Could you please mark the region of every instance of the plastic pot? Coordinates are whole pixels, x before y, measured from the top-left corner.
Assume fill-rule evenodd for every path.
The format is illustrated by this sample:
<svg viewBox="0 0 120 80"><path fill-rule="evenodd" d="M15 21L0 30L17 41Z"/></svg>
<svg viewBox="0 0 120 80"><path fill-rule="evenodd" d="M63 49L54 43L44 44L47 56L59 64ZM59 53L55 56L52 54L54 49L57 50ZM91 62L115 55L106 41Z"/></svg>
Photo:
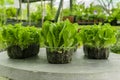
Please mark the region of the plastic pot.
<svg viewBox="0 0 120 80"><path fill-rule="evenodd" d="M109 48L100 48L92 47L85 45L84 44L83 49L84 53L87 58L92 59L108 59L109 55Z"/></svg>
<svg viewBox="0 0 120 80"><path fill-rule="evenodd" d="M70 63L72 59L72 56L74 52L74 48L65 48L67 49L61 48L46 48L47 55L47 59L49 63L54 64L63 64Z"/></svg>
<svg viewBox="0 0 120 80"><path fill-rule="evenodd" d="M76 22L75 21L75 16L63 16L63 21L65 21L67 19L72 23Z"/></svg>
<svg viewBox="0 0 120 80"><path fill-rule="evenodd" d="M25 49L21 49L20 47L16 45L12 45L7 48L7 53L10 58L15 59L21 59L31 57L37 55L39 51L39 45L35 44L31 44L33 45L30 45L26 48Z"/></svg>

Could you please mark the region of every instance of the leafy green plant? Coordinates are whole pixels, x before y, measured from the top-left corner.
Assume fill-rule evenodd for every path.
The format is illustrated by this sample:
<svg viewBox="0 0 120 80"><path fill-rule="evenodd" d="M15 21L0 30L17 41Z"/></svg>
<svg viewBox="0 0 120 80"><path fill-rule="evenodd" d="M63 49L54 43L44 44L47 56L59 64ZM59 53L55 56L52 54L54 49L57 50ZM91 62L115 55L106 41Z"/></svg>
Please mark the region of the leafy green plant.
<svg viewBox="0 0 120 80"><path fill-rule="evenodd" d="M6 46L6 45L2 36L2 25L0 23L0 51L5 50Z"/></svg>
<svg viewBox="0 0 120 80"><path fill-rule="evenodd" d="M65 20L67 21L55 23L49 22L48 21L44 23L43 27L42 28L42 33L41 33L43 37L45 42L44 42L47 47L55 48L53 47L57 48L58 47L61 48L65 48L63 49L70 47L74 47L78 42L79 40L80 42L80 38L78 38L78 31L77 33L78 29L78 25L77 24L73 24L68 21L70 20Z"/></svg>
<svg viewBox="0 0 120 80"><path fill-rule="evenodd" d="M71 15L71 13L70 9L67 8L62 10L62 14L65 16L67 16Z"/></svg>
<svg viewBox="0 0 120 80"><path fill-rule="evenodd" d="M118 29L117 38L117 42L110 48L112 52L119 54L120 54L120 28L118 26L117 31Z"/></svg>
<svg viewBox="0 0 120 80"><path fill-rule="evenodd" d="M0 21L2 25L4 23L6 18L5 15L5 11L6 11L5 7L4 3L5 5L5 0L1 0L0 3Z"/></svg>
<svg viewBox="0 0 120 80"><path fill-rule="evenodd" d="M86 10L84 2L83 4L75 4L73 5L73 9L72 14L75 15L76 15L77 20L81 20L83 17L84 16L86 15Z"/></svg>
<svg viewBox="0 0 120 80"><path fill-rule="evenodd" d="M38 6L36 11L31 13L30 18L31 16L31 20L37 22L41 20L42 18L42 7L40 6Z"/></svg>
<svg viewBox="0 0 120 80"><path fill-rule="evenodd" d="M43 8L40 6L38 6L36 11L31 13L30 18L31 16L31 20L37 22L41 20L43 15L42 16L43 12ZM54 16L56 12L56 8L53 8L51 11L50 5L46 5L45 7L46 9L44 15L45 15L44 19L47 20L53 20L54 18Z"/></svg>
<svg viewBox="0 0 120 80"><path fill-rule="evenodd" d="M16 17L17 13L17 9L12 7L10 7L6 9L6 14L7 18L11 18Z"/></svg>
<svg viewBox="0 0 120 80"><path fill-rule="evenodd" d="M99 5L95 5L94 6L93 1L88 8L86 8L88 14L89 14L95 17L93 18L96 19L106 19L106 14L104 12L103 7L102 7ZM90 15L88 15L88 16L89 16Z"/></svg>
<svg viewBox="0 0 120 80"><path fill-rule="evenodd" d="M3 27L2 34L2 35L4 39L7 44L7 46L15 45L20 46L21 49L27 48L30 44L39 44L40 40L40 30L34 27L24 27L20 25L22 24L15 24L17 25L12 26L14 25L8 25Z"/></svg>
<svg viewBox="0 0 120 80"><path fill-rule="evenodd" d="M108 24L102 25L99 24L99 25L88 26L81 29L80 34L80 36L84 45L85 45L98 48L103 48L108 47L112 45L116 42L116 33L117 33L116 29L112 27Z"/></svg>
<svg viewBox="0 0 120 80"><path fill-rule="evenodd" d="M85 7L85 6L84 2L83 4L77 4L79 5L75 4L73 5L73 9L72 13L74 16L75 14L77 18L75 19L78 20L89 20L102 19L106 19L106 14L104 12L103 8L101 6L97 5L93 5L93 3L91 3L89 7Z"/></svg>
<svg viewBox="0 0 120 80"><path fill-rule="evenodd" d="M110 22L116 19L116 20L120 20L120 2L118 2L116 8L113 8L111 11L110 15L108 17L108 22Z"/></svg>
<svg viewBox="0 0 120 80"><path fill-rule="evenodd" d="M112 13L111 13L109 17L108 15L108 22L110 22L116 19L116 21L118 17L119 19L119 16L118 16L120 13L120 11L116 9L114 9Z"/></svg>
<svg viewBox="0 0 120 80"><path fill-rule="evenodd" d="M117 43L110 48L111 51L115 53L120 54L120 40L118 41L117 42Z"/></svg>
<svg viewBox="0 0 120 80"><path fill-rule="evenodd" d="M56 11L57 11L55 7L54 6L52 10L49 4L47 5L46 6L46 13L45 20L54 20L54 15L55 17Z"/></svg>
<svg viewBox="0 0 120 80"><path fill-rule="evenodd" d="M0 23L2 24L4 20L3 17L4 19L3 8L0 8Z"/></svg>
<svg viewBox="0 0 120 80"><path fill-rule="evenodd" d="M4 5L4 0L1 0L0 3L0 5Z"/></svg>
<svg viewBox="0 0 120 80"><path fill-rule="evenodd" d="M6 0L6 2L10 4L14 4L14 1L12 0Z"/></svg>

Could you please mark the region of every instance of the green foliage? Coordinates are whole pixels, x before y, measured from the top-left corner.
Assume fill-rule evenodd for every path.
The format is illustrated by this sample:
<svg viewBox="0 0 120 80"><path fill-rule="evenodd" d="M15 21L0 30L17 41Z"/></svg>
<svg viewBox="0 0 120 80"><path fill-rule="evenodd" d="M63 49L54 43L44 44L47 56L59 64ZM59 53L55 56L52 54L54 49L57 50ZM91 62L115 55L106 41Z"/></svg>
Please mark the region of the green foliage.
<svg viewBox="0 0 120 80"><path fill-rule="evenodd" d="M38 6L37 9L37 11L31 13L30 18L31 16L31 20L37 22L41 20L42 18L42 10L41 6Z"/></svg>
<svg viewBox="0 0 120 80"><path fill-rule="evenodd" d="M110 48L112 52L119 54L120 54L120 40L118 41L117 42L117 43Z"/></svg>
<svg viewBox="0 0 120 80"><path fill-rule="evenodd" d="M43 12L43 8L40 6L38 6L36 11L32 12L30 16L32 21L33 21L37 22L41 20L43 15L42 16ZM46 5L45 8L46 9L44 15L45 13L45 15L44 19L47 20L53 20L54 18L54 16L56 12L56 8L53 8L51 11L50 5Z"/></svg>
<svg viewBox="0 0 120 80"><path fill-rule="evenodd" d="M8 25L3 27L2 35L5 40L5 41L7 44L7 46L13 45L17 45L21 47L22 49L27 47L31 44L39 44L40 40L40 30L34 27L24 27L19 24L15 24L17 25L12 26L14 25Z"/></svg>
<svg viewBox="0 0 120 80"><path fill-rule="evenodd" d="M94 16L94 19L104 19L105 21L106 17L106 13L105 15L103 8L99 5L93 5L93 2L92 4L91 2L90 7L87 8L88 13L87 11L88 15L89 13L88 17L92 15Z"/></svg>
<svg viewBox="0 0 120 80"><path fill-rule="evenodd" d="M1 24L3 24L1 23L5 20L3 19L5 15L3 13L4 9L2 8L0 8L0 20Z"/></svg>
<svg viewBox="0 0 120 80"><path fill-rule="evenodd" d="M14 0L0 0L0 5L4 5L5 3L9 4L13 4L14 2Z"/></svg>
<svg viewBox="0 0 120 80"><path fill-rule="evenodd" d="M4 5L4 0L1 0L0 3L0 5Z"/></svg>
<svg viewBox="0 0 120 80"><path fill-rule="evenodd" d="M5 0L10 4L14 4L14 0Z"/></svg>
<svg viewBox="0 0 120 80"><path fill-rule="evenodd" d="M45 20L53 20L57 10L56 9L54 6L52 10L50 6L51 5L46 5L46 13Z"/></svg>
<svg viewBox="0 0 120 80"><path fill-rule="evenodd" d="M104 12L103 8L101 6L97 5L93 5L93 3L91 3L89 7L85 7L85 6L84 2L83 4L77 4L79 5L75 4L73 6L73 10L72 14L77 16L77 20L88 20L101 19L106 19L106 14Z"/></svg>
<svg viewBox="0 0 120 80"><path fill-rule="evenodd" d="M2 36L2 25L0 23L0 51L4 50L6 47L6 45Z"/></svg>
<svg viewBox="0 0 120 80"><path fill-rule="evenodd" d="M118 2L116 8L113 8L111 11L111 13L108 17L108 22L110 22L116 19L119 20L120 20L120 2Z"/></svg>
<svg viewBox="0 0 120 80"><path fill-rule="evenodd" d="M62 14L65 16L67 16L71 15L71 13L70 9L67 8L62 10Z"/></svg>
<svg viewBox="0 0 120 80"><path fill-rule="evenodd" d="M72 14L77 16L77 20L81 20L83 16L85 16L86 15L85 10L85 4L84 3L82 4L78 4L80 5L74 4L73 6L73 10Z"/></svg>
<svg viewBox="0 0 120 80"><path fill-rule="evenodd" d="M120 54L120 28L117 28L118 31L117 36L117 42L111 47L111 51L115 53Z"/></svg>
<svg viewBox="0 0 120 80"><path fill-rule="evenodd" d="M7 18L12 18L16 17L17 13L17 9L13 7L8 7L7 9L1 8L0 9L0 19L1 25L6 19Z"/></svg>
<svg viewBox="0 0 120 80"><path fill-rule="evenodd" d="M109 17L108 18L109 23L110 22L116 19L119 20L120 20L120 8L115 8L117 9L113 9L113 10Z"/></svg>
<svg viewBox="0 0 120 80"><path fill-rule="evenodd" d="M104 24L106 25L98 25L88 26L81 29L80 36L82 39L84 45L86 45L99 48L104 47L108 47L112 45L116 42L116 33L117 33L116 29L112 27L108 24Z"/></svg>
<svg viewBox="0 0 120 80"><path fill-rule="evenodd" d="M7 18L9 18L16 17L17 13L17 9L12 7L10 7L6 9L6 14Z"/></svg>
<svg viewBox="0 0 120 80"><path fill-rule="evenodd" d="M78 42L79 41L81 40L78 38L78 31L77 33L78 29L78 25L77 24L73 24L68 21L70 20L67 20L63 22L54 23L46 21L43 26L42 29L42 34L41 32L43 39L44 37L44 41L46 42L44 42L47 47L53 48L57 48L58 47L63 48L74 47Z"/></svg>

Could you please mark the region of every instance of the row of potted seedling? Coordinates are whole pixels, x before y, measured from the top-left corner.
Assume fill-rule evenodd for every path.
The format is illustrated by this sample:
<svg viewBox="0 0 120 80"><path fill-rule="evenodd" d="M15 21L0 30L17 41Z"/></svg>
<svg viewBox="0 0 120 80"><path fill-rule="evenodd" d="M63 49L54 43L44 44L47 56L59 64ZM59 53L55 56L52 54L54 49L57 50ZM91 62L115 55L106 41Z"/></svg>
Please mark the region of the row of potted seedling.
<svg viewBox="0 0 120 80"><path fill-rule="evenodd" d="M27 58L33 56L37 55L39 52L39 48L41 43L43 43L44 44L46 49L47 57L49 63L58 64L68 63L71 62L73 53L74 53L75 48L79 43L81 46L81 42L83 44L83 48L85 55L87 58L98 59L107 59L109 55L109 47L116 42L116 35L117 31L112 27L108 24L102 25L96 25L79 28L80 27L76 24L71 24L67 19L66 21L54 23L48 21L44 23L42 28L28 27L24 27L20 25L20 24L3 26L1 30L3 39L5 41L3 42L7 44L7 53L10 58L17 59Z"/></svg>

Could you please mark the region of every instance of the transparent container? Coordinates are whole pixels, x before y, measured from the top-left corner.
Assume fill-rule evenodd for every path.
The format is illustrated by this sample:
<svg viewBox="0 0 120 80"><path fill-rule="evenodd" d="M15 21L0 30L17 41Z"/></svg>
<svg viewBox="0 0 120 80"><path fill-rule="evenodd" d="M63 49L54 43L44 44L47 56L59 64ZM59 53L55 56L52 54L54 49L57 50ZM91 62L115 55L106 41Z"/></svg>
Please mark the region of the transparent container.
<svg viewBox="0 0 120 80"><path fill-rule="evenodd" d="M65 47L61 48L59 47L55 48L52 48L48 47L46 48L47 58L48 62L52 64L63 64L70 63L72 60L72 56L74 52L74 47L64 48Z"/></svg>
<svg viewBox="0 0 120 80"><path fill-rule="evenodd" d="M110 53L109 48L100 48L92 47L85 45L84 44L83 49L84 53L87 58L92 59L108 59L109 55L109 51Z"/></svg>
<svg viewBox="0 0 120 80"><path fill-rule="evenodd" d="M30 45L26 48L25 49L21 49L20 47L16 45L12 45L7 48L7 53L10 58L15 59L21 59L30 57L35 56L39 53L39 50L40 46L36 44L32 44Z"/></svg>

